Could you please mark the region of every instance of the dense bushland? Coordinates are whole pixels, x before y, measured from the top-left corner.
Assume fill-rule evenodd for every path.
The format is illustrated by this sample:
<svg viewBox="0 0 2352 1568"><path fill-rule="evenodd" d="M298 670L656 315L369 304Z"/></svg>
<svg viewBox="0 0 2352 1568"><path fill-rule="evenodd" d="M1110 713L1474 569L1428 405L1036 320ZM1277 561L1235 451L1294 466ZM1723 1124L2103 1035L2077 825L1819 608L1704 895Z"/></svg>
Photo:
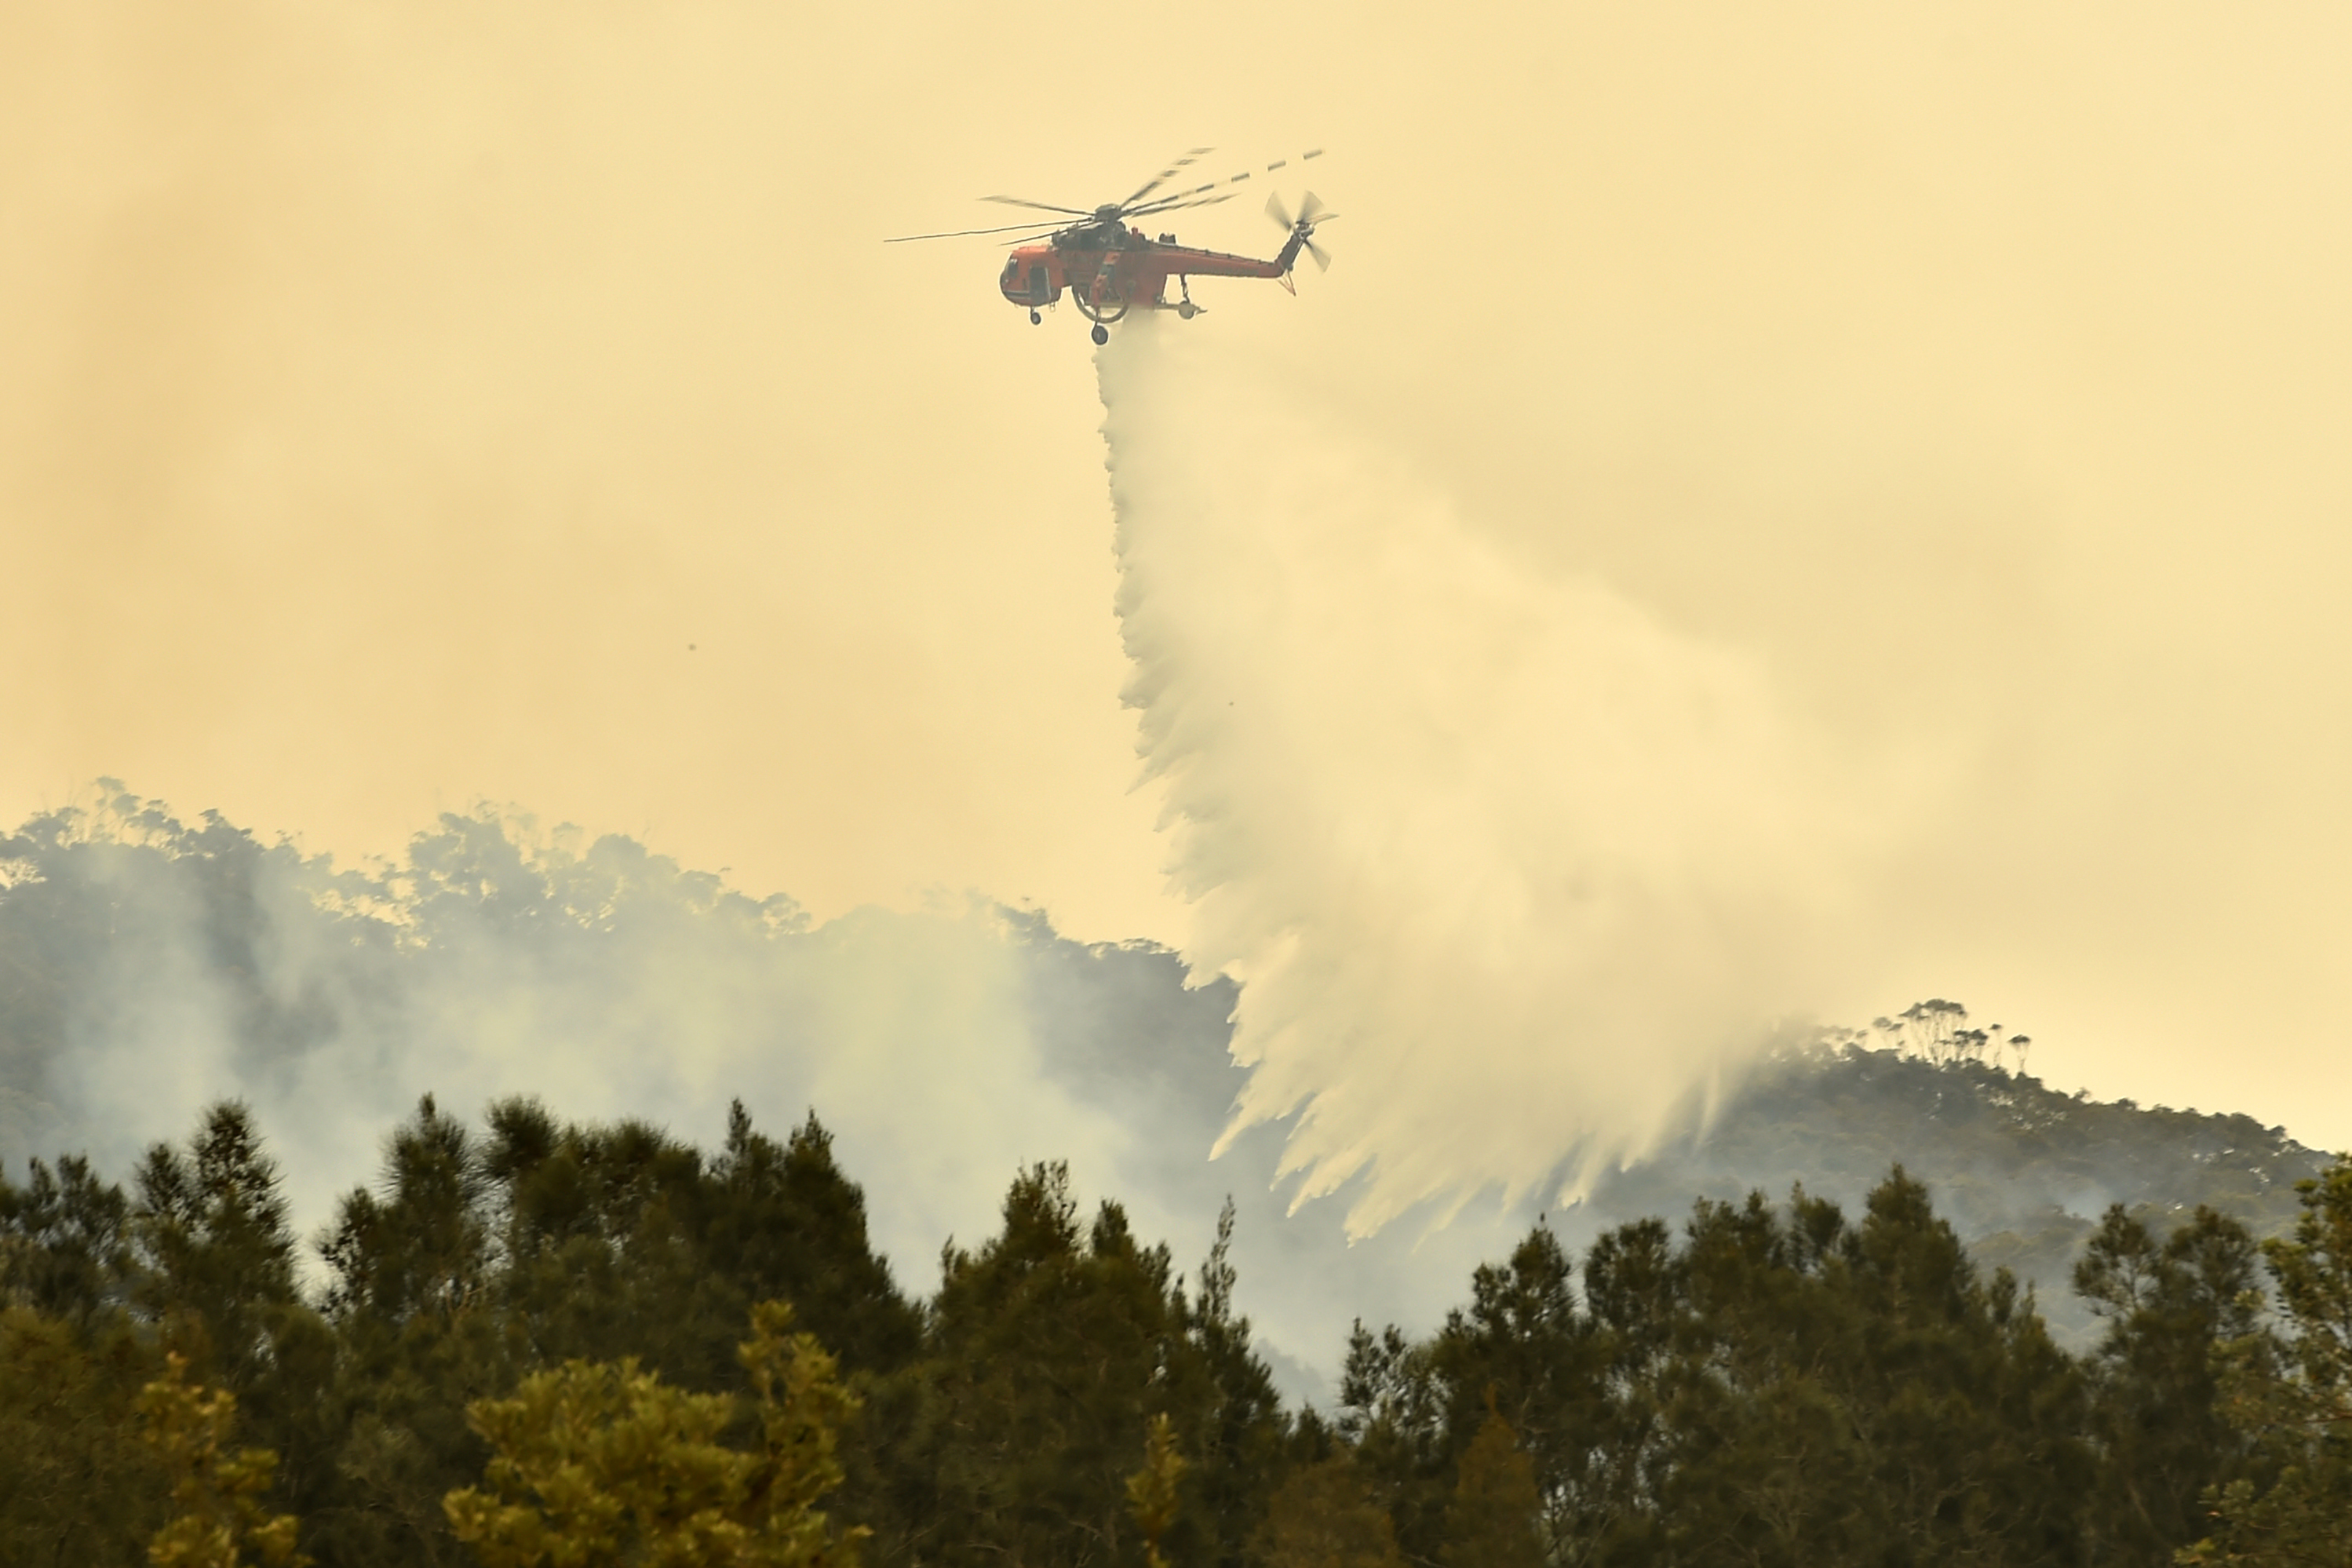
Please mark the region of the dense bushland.
<svg viewBox="0 0 2352 1568"><path fill-rule="evenodd" d="M910 1298L868 1245L863 1200L814 1117L779 1142L736 1109L724 1147L706 1153L642 1124L567 1125L530 1100L494 1105L478 1131L426 1100L387 1139L382 1181L345 1197L307 1268L258 1131L242 1106L214 1107L184 1147L157 1146L121 1188L69 1156L0 1189L0 1561L26 1564L139 1563L155 1540L214 1542L212 1562L280 1560L288 1542L322 1565L616 1561L1217 1568L2077 1563L2352 1562L2352 1160L2305 1184L2294 1231L2265 1243L2211 1208L2167 1231L2116 1207L2082 1248L2074 1279L2105 1336L2080 1356L2053 1342L2030 1289L1977 1267L1923 1184L1895 1167L1855 1215L1805 1193L1698 1203L1680 1226L1654 1218L1617 1226L1575 1258L1542 1226L1469 1280L1468 1300L1428 1339L1358 1326L1334 1411L1285 1408L1235 1308L1230 1210L1211 1257L1184 1273L1110 1202L1082 1214L1059 1165L1018 1173L993 1237L945 1252L932 1293Z"/></svg>

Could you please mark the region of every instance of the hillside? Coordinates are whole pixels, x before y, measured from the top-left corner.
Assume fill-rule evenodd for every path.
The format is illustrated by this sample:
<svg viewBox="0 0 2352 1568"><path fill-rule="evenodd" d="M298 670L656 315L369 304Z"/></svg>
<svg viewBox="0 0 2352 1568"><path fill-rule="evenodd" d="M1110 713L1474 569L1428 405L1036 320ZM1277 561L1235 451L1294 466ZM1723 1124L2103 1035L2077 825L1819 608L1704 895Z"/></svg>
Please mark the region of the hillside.
<svg viewBox="0 0 2352 1568"><path fill-rule="evenodd" d="M1608 1220L1686 1211L1694 1194L1725 1194L1759 1187L1780 1198L1795 1184L1852 1207L1896 1163L1923 1181L1984 1268L2005 1265L2037 1286L2042 1307L2063 1338L2080 1339L2091 1321L2070 1293L2074 1255L2107 1205L2120 1203L2163 1229L2205 1205L2235 1215L2264 1236L2284 1230L2296 1212L2295 1183L2318 1172L2325 1155L2243 1115L2205 1113L2064 1094L2031 1077L1976 1059L1935 1059L1843 1042L1790 1051L1768 1061L1707 1125L1601 1183L1584 1206Z"/></svg>
<svg viewBox="0 0 2352 1568"><path fill-rule="evenodd" d="M1854 1207L1895 1163L1927 1184L1980 1260L2030 1279L2062 1336L2079 1342L2091 1326L2068 1289L2073 1252L2108 1203L2170 1219L2206 1203L2274 1232L2321 1155L2252 1119L2070 1097L1971 1050L1952 1004L1922 1010L1940 1030L1793 1042L1769 1055L1705 1118L1563 1210L1548 1189L1510 1208L1475 1198L1445 1224L1437 1205L1352 1246L1340 1225L1345 1195L1289 1213L1280 1127L1258 1128L1208 1161L1243 1076L1227 1054L1230 984L1187 990L1177 955L1151 944L1076 944L1038 915L983 904L905 915L869 910L814 928L785 898L755 902L617 836L587 842L495 815L443 817L396 866L344 870L209 816L193 826L125 794L88 813L49 814L0 840L0 1161L85 1149L120 1171L152 1139L181 1136L207 1100L243 1097L282 1152L298 1215L308 1225L368 1169L378 1131L428 1090L461 1110L513 1092L542 1092L567 1115L647 1117L688 1137L714 1135L732 1095L776 1123L816 1109L870 1181L877 1233L911 1285L947 1236L980 1234L1008 1173L1027 1160L1066 1157L1087 1191L1122 1194L1146 1227L1197 1258L1225 1195L1237 1199L1240 1290L1294 1393L1316 1394L1353 1318L1431 1328L1479 1261L1500 1256L1539 1218L1577 1247L1624 1219L1686 1215L1695 1198L1804 1188Z"/></svg>

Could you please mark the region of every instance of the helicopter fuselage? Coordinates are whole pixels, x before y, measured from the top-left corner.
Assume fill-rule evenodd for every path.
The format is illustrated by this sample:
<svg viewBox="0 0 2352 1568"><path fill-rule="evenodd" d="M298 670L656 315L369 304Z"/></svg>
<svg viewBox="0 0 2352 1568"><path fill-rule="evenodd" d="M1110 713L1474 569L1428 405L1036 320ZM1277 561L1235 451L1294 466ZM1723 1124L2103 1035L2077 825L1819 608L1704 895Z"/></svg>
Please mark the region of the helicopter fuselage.
<svg viewBox="0 0 2352 1568"><path fill-rule="evenodd" d="M1083 314L1098 322L1117 321L1131 309L1173 310L1188 317L1197 310L1189 298L1189 280L1198 276L1277 279L1289 286L1289 274L1303 240L1294 236L1276 258L1269 260L1181 246L1169 234L1154 238L1118 222L1097 222L1076 226L1012 251L1000 277L1000 289L1009 302L1033 311L1058 300L1066 289ZM1173 303L1165 297L1171 279L1181 281L1183 297Z"/></svg>

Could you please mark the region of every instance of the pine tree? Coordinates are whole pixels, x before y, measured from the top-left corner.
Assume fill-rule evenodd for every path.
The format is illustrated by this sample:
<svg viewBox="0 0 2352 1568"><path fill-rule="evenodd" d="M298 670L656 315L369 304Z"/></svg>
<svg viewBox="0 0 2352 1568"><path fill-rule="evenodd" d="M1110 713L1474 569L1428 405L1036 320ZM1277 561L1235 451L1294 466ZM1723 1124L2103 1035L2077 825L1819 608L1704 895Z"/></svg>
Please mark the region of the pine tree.
<svg viewBox="0 0 2352 1568"><path fill-rule="evenodd" d="M1447 1389L1449 1440L1458 1449L1482 1431L1485 1420L1496 1411L1511 1428L1538 1489L1549 1553L1572 1563L1596 1536L1605 1509L1606 1373L1611 1343L1596 1320L1578 1310L1571 1263L1549 1229L1538 1226L1517 1246L1506 1264L1482 1266L1473 1274L1471 1303L1450 1315L1433 1347L1433 1371ZM1457 1451L1456 1466L1467 1462L1466 1451Z"/></svg>
<svg viewBox="0 0 2352 1568"><path fill-rule="evenodd" d="M887 1266L871 1250L863 1192L844 1175L834 1159L832 1138L813 1111L782 1146L755 1131L740 1099L731 1104L726 1144L709 1170L709 1187L698 1244L709 1268L726 1279L745 1300L789 1299L807 1329L837 1352L845 1368L882 1372L903 1365L919 1348L919 1320L894 1284Z"/></svg>
<svg viewBox="0 0 2352 1568"><path fill-rule="evenodd" d="M1230 1260L1236 1210L1229 1196L1220 1210L1214 1241L1198 1273L1198 1291L1182 1314L1183 1331L1167 1394L1192 1435L1190 1506L1174 1531L1185 1561L1198 1568L1240 1568L1272 1493L1288 1469L1289 1426L1268 1369L1253 1348L1251 1321L1234 1309L1238 1276Z"/></svg>
<svg viewBox="0 0 2352 1568"><path fill-rule="evenodd" d="M1597 1338L1602 1391L1587 1489L1552 1531L1565 1562L1642 1563L1664 1551L1664 1524L1655 1506L1670 1478L1674 1443L1667 1415L1682 1367L1676 1348L1692 1335L1688 1270L1664 1220L1652 1218L1626 1224L1595 1240L1583 1263L1584 1295Z"/></svg>
<svg viewBox="0 0 2352 1568"><path fill-rule="evenodd" d="M441 1499L480 1471L488 1449L466 1419L467 1404L509 1392L529 1352L499 1304L500 1275L492 1242L492 1192L474 1138L428 1096L387 1141L380 1194L362 1187L346 1195L319 1247L328 1270L324 1303L337 1349L325 1477L301 1500L312 1546L340 1568L445 1562L457 1555Z"/></svg>
<svg viewBox="0 0 2352 1568"><path fill-rule="evenodd" d="M155 1144L138 1169L131 1225L137 1270L131 1295L142 1314L159 1327L163 1345L188 1356L194 1373L236 1398L245 1425L261 1446L286 1458L277 1473L275 1496L291 1507L310 1507L330 1482L331 1415L319 1395L335 1381L336 1351L330 1327L301 1298L295 1280L295 1246L278 1171L246 1106L224 1101L206 1109L185 1151Z"/></svg>
<svg viewBox="0 0 2352 1568"><path fill-rule="evenodd" d="M1462 1457L1456 1486L1445 1510L1446 1540L1440 1557L1445 1568L1543 1568L1544 1556L1538 1531L1538 1500L1532 1466L1509 1423L1492 1409Z"/></svg>
<svg viewBox="0 0 2352 1568"><path fill-rule="evenodd" d="M1449 1401L1432 1345L1412 1343L1391 1323L1376 1336L1359 1320L1352 1327L1341 1378L1338 1430L1363 1479L1372 1485L1402 1555L1415 1562L1433 1561L1443 1538L1444 1510L1452 1479L1451 1457L1463 1439L1448 1428Z"/></svg>
<svg viewBox="0 0 2352 1568"><path fill-rule="evenodd" d="M140 1305L193 1347L199 1369L234 1392L247 1391L269 1367L271 1333L299 1303L294 1279L294 1245L278 1174L244 1104L229 1101L208 1107L185 1154L167 1144L154 1145L139 1169L132 1229L144 1272L140 1283Z"/></svg>
<svg viewBox="0 0 2352 1568"><path fill-rule="evenodd" d="M28 1184L17 1189L0 1173L0 1302L12 1303L88 1328L126 1301L131 1274L129 1202L120 1187L98 1180L84 1157L67 1155L51 1166L38 1159L30 1162Z"/></svg>
<svg viewBox="0 0 2352 1568"><path fill-rule="evenodd" d="M2246 1447L2222 1418L2213 1364L2218 1349L2255 1331L2251 1294L2257 1283L2259 1249L2244 1226L2206 1208L2162 1239L2116 1205L2107 1211L2074 1268L2075 1289L2109 1325L2091 1364L2095 1383L2091 1417L2099 1456L2095 1552L2132 1562L2163 1563L2203 1531L2200 1496L2236 1473Z"/></svg>
<svg viewBox="0 0 2352 1568"><path fill-rule="evenodd" d="M894 1468L919 1489L898 1505L900 1527L934 1531L927 1553L952 1563L993 1562L1007 1554L1034 1568L1072 1568L1120 1552L1127 1531L1126 1479L1143 1456L1152 1397L1180 1326L1165 1249L1139 1246L1117 1205L1105 1203L1089 1229L1081 1230L1065 1165L1041 1165L1023 1173L1006 1194L1002 1232L973 1253L950 1248L933 1310L933 1334L921 1375L927 1407L910 1448L894 1458Z"/></svg>
<svg viewBox="0 0 2352 1568"><path fill-rule="evenodd" d="M2222 1358L2224 1415L2252 1441L2254 1472L2206 1495L2214 1532L2179 1555L2183 1565L2242 1564L2249 1568L2352 1568L2352 1154L2345 1154L2316 1179L2297 1184L2302 1210L2293 1236L2263 1244L2289 1336L2252 1332L2230 1344Z"/></svg>
<svg viewBox="0 0 2352 1568"><path fill-rule="evenodd" d="M1284 1425L1266 1370L1247 1349L1247 1321L1232 1313L1232 1279L1223 1246L1212 1252L1196 1307L1173 1276L1167 1247L1139 1244L1119 1205L1106 1201L1083 1226L1064 1165L1037 1165L1021 1173L1006 1194L1002 1231L975 1249L947 1248L921 1359L875 1392L886 1418L868 1426L877 1487L871 1494L880 1557L962 1565L1015 1560L1037 1568L1139 1562L1143 1545L1133 1524L1127 1482L1147 1458L1155 1416L1169 1416L1187 1478L1159 1546L1170 1561L1202 1565L1237 1563L1283 1461Z"/></svg>
<svg viewBox="0 0 2352 1568"><path fill-rule="evenodd" d="M480 1161L501 1221L496 1243L504 1258L501 1301L542 1361L614 1361L632 1354L672 1384L706 1393L740 1386L730 1350L749 1303L707 1265L695 1236L709 1194L701 1152L648 1124L629 1120L608 1125L562 1124L535 1100L517 1099L492 1105Z"/></svg>

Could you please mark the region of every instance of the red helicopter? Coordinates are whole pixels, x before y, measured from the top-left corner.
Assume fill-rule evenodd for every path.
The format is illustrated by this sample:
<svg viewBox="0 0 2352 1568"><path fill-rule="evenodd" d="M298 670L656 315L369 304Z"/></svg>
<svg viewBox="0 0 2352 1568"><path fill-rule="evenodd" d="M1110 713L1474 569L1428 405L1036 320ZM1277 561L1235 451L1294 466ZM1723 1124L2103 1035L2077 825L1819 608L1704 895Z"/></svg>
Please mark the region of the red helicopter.
<svg viewBox="0 0 2352 1568"><path fill-rule="evenodd" d="M1027 231L1016 238L998 284L1007 300L1028 309L1033 324L1042 323L1042 307L1057 302L1066 289L1092 326L1091 338L1098 345L1108 342L1109 327L1133 309L1171 310L1187 321L1204 309L1192 300L1188 284L1195 276L1273 279L1296 292L1289 274L1302 250L1327 270L1330 257L1313 238L1317 226L1336 218L1309 190L1295 216L1276 194L1265 210L1288 235L1276 258L1267 260L1181 246L1172 232L1149 236L1137 221L1231 200L1238 192L1223 189L1253 179L1260 171L1250 171L1164 195L1154 195L1212 149L1192 149L1122 201L1083 210L996 195L982 200L1074 217L1076 221L1040 229L1041 220L996 227L899 237L885 244ZM1179 281L1181 298L1172 303L1165 296L1170 279ZM1270 174L1287 166L1287 159L1265 165ZM1318 148L1299 157L1302 163L1322 155Z"/></svg>

